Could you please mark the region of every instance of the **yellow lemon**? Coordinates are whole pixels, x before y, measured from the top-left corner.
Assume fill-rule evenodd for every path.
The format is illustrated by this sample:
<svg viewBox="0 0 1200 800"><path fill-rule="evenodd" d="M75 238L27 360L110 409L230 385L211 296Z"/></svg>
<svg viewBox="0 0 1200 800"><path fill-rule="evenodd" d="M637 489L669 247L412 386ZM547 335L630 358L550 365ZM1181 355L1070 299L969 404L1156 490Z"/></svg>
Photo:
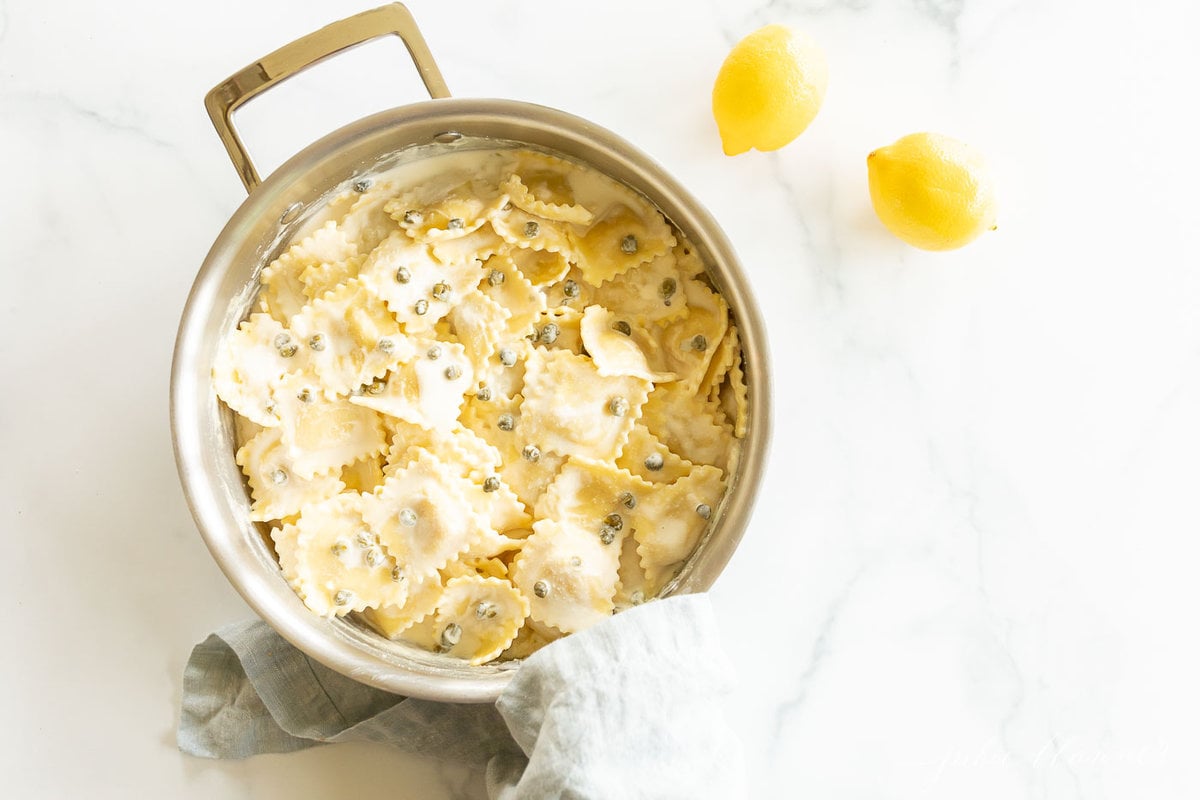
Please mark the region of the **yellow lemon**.
<svg viewBox="0 0 1200 800"><path fill-rule="evenodd" d="M828 81L828 68L823 52L810 37L780 24L772 24L753 32L736 44L723 63L714 84L712 100L713 113L726 155L736 155L753 148L763 151L779 149L799 136L815 118L823 101Z"/></svg>
<svg viewBox="0 0 1200 800"><path fill-rule="evenodd" d="M870 153L867 158L868 179L871 198L877 216L890 231L907 243L922 249L938 251L955 249L970 243L984 231L996 228L996 202L993 181L982 155L966 143L935 133L914 133Z"/></svg>

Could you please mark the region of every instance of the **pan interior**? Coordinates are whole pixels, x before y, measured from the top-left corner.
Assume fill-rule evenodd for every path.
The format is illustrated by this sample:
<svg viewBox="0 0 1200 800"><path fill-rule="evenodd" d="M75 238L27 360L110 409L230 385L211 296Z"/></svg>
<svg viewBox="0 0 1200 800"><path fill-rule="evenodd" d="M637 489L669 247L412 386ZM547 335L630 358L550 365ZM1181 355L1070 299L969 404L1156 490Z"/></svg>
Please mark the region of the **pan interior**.
<svg viewBox="0 0 1200 800"><path fill-rule="evenodd" d="M367 117L316 142L283 165L246 200L221 233L202 266L186 306L177 343L172 382L172 425L181 478L198 526L216 560L246 601L286 638L326 665L364 682L394 692L442 700L489 701L499 694L517 664L510 662L472 667L406 643L389 641L357 621L320 618L309 612L281 575L265 527L249 521L249 498L244 478L234 459L236 432L233 413L215 398L209 377L219 342L247 316L257 293L259 272L293 240L318 223L330 200L393 169L426 162L442 154L484 149L530 148L579 162L614 178L644 195L692 242L707 265L713 286L724 296L741 331L750 396L750 422L739 465L711 526L681 571L659 594L705 590L716 578L745 530L765 456L769 419L769 383L763 326L731 246L706 211L656 164L610 132L561 112L516 102L453 99L427 102Z"/></svg>

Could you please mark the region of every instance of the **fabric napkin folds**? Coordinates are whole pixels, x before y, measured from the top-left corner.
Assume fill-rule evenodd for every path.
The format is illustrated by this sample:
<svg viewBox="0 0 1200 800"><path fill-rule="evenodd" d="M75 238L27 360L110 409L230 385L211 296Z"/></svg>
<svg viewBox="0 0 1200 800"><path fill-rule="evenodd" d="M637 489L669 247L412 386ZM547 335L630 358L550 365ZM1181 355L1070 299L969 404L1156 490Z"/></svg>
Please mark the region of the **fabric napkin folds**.
<svg viewBox="0 0 1200 800"><path fill-rule="evenodd" d="M721 713L721 698L733 688L733 670L721 647L709 600L704 594L670 597L633 608L589 629L561 639L528 657L496 704L447 704L397 696L360 684L309 659L260 620L227 626L195 647L185 669L178 744L185 753L212 758L241 758L260 753L289 752L322 743L364 740L388 744L415 754L486 766L489 797L498 800L525 798L736 798L745 796L742 747Z"/></svg>

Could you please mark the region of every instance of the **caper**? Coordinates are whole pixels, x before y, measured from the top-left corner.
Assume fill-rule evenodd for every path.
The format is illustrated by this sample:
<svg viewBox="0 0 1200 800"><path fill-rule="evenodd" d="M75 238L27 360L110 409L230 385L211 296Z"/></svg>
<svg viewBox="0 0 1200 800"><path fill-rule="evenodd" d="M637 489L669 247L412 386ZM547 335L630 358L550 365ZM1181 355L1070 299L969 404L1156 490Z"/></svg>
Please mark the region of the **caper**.
<svg viewBox="0 0 1200 800"><path fill-rule="evenodd" d="M506 367L510 367L515 365L517 358L515 351L510 348L502 348L498 354L499 359L502 365Z"/></svg>
<svg viewBox="0 0 1200 800"><path fill-rule="evenodd" d="M540 598L544 598L550 593L550 586L544 581L536 581L533 587L533 591L536 597Z"/></svg>
<svg viewBox="0 0 1200 800"><path fill-rule="evenodd" d="M438 360L441 356L443 351L440 345L434 344L427 351L426 355L429 360Z"/></svg>
<svg viewBox="0 0 1200 800"><path fill-rule="evenodd" d="M462 628L456 623L449 623L443 631L440 638L441 643L444 648L448 649L452 648L461 641L462 633Z"/></svg>
<svg viewBox="0 0 1200 800"><path fill-rule="evenodd" d="M326 340L323 334L318 333L309 338L309 347L315 351L323 351L326 346Z"/></svg>
<svg viewBox="0 0 1200 800"><path fill-rule="evenodd" d="M412 509L406 508L401 510L398 516L401 524L406 527L414 527L417 523L417 514Z"/></svg>
<svg viewBox="0 0 1200 800"><path fill-rule="evenodd" d="M612 329L626 336L630 336L632 332L631 326L627 321L619 320L612 324Z"/></svg>
<svg viewBox="0 0 1200 800"><path fill-rule="evenodd" d="M482 386L476 393L476 398L481 401L486 402L491 400L493 395L490 387Z"/></svg>
<svg viewBox="0 0 1200 800"><path fill-rule="evenodd" d="M507 413L500 415L497 422L497 426L500 430L507 431L512 431L515 425L515 421L512 415Z"/></svg>
<svg viewBox="0 0 1200 800"><path fill-rule="evenodd" d="M385 354L390 354L395 350L395 345L392 339L388 338L383 338L378 341L376 346L379 351Z"/></svg>
<svg viewBox="0 0 1200 800"><path fill-rule="evenodd" d="M293 343L289 343L278 349L278 351L281 356L285 358L290 358L294 356L299 348Z"/></svg>
<svg viewBox="0 0 1200 800"><path fill-rule="evenodd" d="M304 403L310 403L314 400L311 391L308 387L304 387L297 395L297 399Z"/></svg>
<svg viewBox="0 0 1200 800"><path fill-rule="evenodd" d="M659 293L663 298L665 302L669 303L671 298L673 297L677 290L677 283L675 279L668 277L663 280L659 289Z"/></svg>
<svg viewBox="0 0 1200 800"><path fill-rule="evenodd" d="M609 411L613 416L622 417L629 411L629 402L623 397L617 396L610 399L608 406Z"/></svg>
<svg viewBox="0 0 1200 800"><path fill-rule="evenodd" d="M560 334L560 327L555 323L549 323L542 328L538 338L541 342L547 345L551 345L556 341Z"/></svg>
<svg viewBox="0 0 1200 800"><path fill-rule="evenodd" d="M631 234L625 236L622 240L620 246L621 251L626 254L633 254L637 252L638 248L638 242L636 236Z"/></svg>
<svg viewBox="0 0 1200 800"><path fill-rule="evenodd" d="M336 606L343 606L347 605L351 602L353 595L349 590L342 589L337 591L333 599Z"/></svg>
<svg viewBox="0 0 1200 800"><path fill-rule="evenodd" d="M609 513L604 519L604 523L618 531L623 528L623 519L621 515L616 513Z"/></svg>
<svg viewBox="0 0 1200 800"><path fill-rule="evenodd" d="M580 290L577 282L571 279L567 279L563 285L563 293L566 298L574 298L579 296Z"/></svg>
<svg viewBox="0 0 1200 800"><path fill-rule="evenodd" d="M356 181L352 184L353 191L357 193L365 193L371 186L373 182L369 179L364 178Z"/></svg>
<svg viewBox="0 0 1200 800"><path fill-rule="evenodd" d="M422 215L418 212L414 210L406 210L403 216L403 222L407 225L418 225L422 220Z"/></svg>
<svg viewBox="0 0 1200 800"><path fill-rule="evenodd" d="M621 493L618 499L622 505L629 509L635 508L637 504L637 499L631 492L627 491Z"/></svg>
<svg viewBox="0 0 1200 800"><path fill-rule="evenodd" d="M707 504L701 503L696 508L696 513L702 518L706 520L710 518L712 513L711 507Z"/></svg>
<svg viewBox="0 0 1200 800"><path fill-rule="evenodd" d="M504 283L506 279L505 274L499 270L493 269L487 277L488 283L492 286L498 286Z"/></svg>
<svg viewBox="0 0 1200 800"><path fill-rule="evenodd" d="M398 283L405 284L409 283L411 279L411 272L407 267L401 266L397 268L395 275L395 279Z"/></svg>
<svg viewBox="0 0 1200 800"><path fill-rule="evenodd" d="M701 334L697 334L691 341L692 349L703 352L707 349L708 343L706 337Z"/></svg>
<svg viewBox="0 0 1200 800"><path fill-rule="evenodd" d="M444 371L445 377L449 380L455 380L461 377L462 371L460 367L456 364L450 364Z"/></svg>
<svg viewBox="0 0 1200 800"><path fill-rule="evenodd" d="M385 557L381 550L374 548L368 550L365 556L365 560L368 566L372 567L376 567L380 565L385 561Z"/></svg>
<svg viewBox="0 0 1200 800"><path fill-rule="evenodd" d="M366 386L366 392L372 395L377 395L382 393L386 387L385 380L377 378Z"/></svg>
<svg viewBox="0 0 1200 800"><path fill-rule="evenodd" d="M463 219L456 217L449 220L447 227L450 230L460 230L464 228L465 224Z"/></svg>
<svg viewBox="0 0 1200 800"><path fill-rule="evenodd" d="M405 577L402 569L398 564L391 569L391 580L398 583L405 579Z"/></svg>
<svg viewBox="0 0 1200 800"><path fill-rule="evenodd" d="M415 313L419 316L422 316L426 314L428 310L428 301L422 298L416 301L414 308Z"/></svg>
<svg viewBox="0 0 1200 800"><path fill-rule="evenodd" d="M288 474L283 468L278 468L269 474L271 481L276 485L281 485L288 480Z"/></svg>
<svg viewBox="0 0 1200 800"><path fill-rule="evenodd" d="M539 232L539 224L535 221L530 220L524 225L524 234L527 238L531 238L537 236Z"/></svg>
<svg viewBox="0 0 1200 800"><path fill-rule="evenodd" d="M536 445L530 444L524 447L522 451L522 456L527 460L531 462L536 462L540 459L541 453L539 448Z"/></svg>
<svg viewBox="0 0 1200 800"><path fill-rule="evenodd" d="M615 541L616 531L610 526L605 525L601 528L599 536L601 541L604 545L610 545Z"/></svg>
<svg viewBox="0 0 1200 800"><path fill-rule="evenodd" d="M476 619L492 619L496 617L498 612L498 608L495 603L487 602L481 602L476 605L475 612Z"/></svg>
<svg viewBox="0 0 1200 800"><path fill-rule="evenodd" d="M431 293L435 300L446 301L449 297L451 293L451 287L446 282L440 282L432 286Z"/></svg>
<svg viewBox="0 0 1200 800"><path fill-rule="evenodd" d="M484 480L482 488L486 492L496 492L500 487L500 481L498 477L494 476L490 476Z"/></svg>
<svg viewBox="0 0 1200 800"><path fill-rule="evenodd" d="M644 465L648 470L655 471L662 469L664 462L662 455L658 453L651 453L644 461Z"/></svg>

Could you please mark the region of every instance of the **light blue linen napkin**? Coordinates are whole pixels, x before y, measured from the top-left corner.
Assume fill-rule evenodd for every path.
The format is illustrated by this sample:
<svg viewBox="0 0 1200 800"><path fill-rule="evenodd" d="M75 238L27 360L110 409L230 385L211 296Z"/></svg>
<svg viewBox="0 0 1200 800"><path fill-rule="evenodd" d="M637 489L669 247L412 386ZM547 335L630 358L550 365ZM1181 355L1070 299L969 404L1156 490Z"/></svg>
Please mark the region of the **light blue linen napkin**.
<svg viewBox="0 0 1200 800"><path fill-rule="evenodd" d="M288 752L322 743L365 740L389 744L411 753L487 766L488 793L493 800L536 798L743 798L744 764L740 743L723 718L719 702L733 687L733 670L721 647L707 595L685 595L649 602L549 645L528 658L495 704L445 704L397 696L357 683L308 658L259 620L227 626L196 646L185 669L178 744L185 753L214 758L241 758L259 753Z"/></svg>

